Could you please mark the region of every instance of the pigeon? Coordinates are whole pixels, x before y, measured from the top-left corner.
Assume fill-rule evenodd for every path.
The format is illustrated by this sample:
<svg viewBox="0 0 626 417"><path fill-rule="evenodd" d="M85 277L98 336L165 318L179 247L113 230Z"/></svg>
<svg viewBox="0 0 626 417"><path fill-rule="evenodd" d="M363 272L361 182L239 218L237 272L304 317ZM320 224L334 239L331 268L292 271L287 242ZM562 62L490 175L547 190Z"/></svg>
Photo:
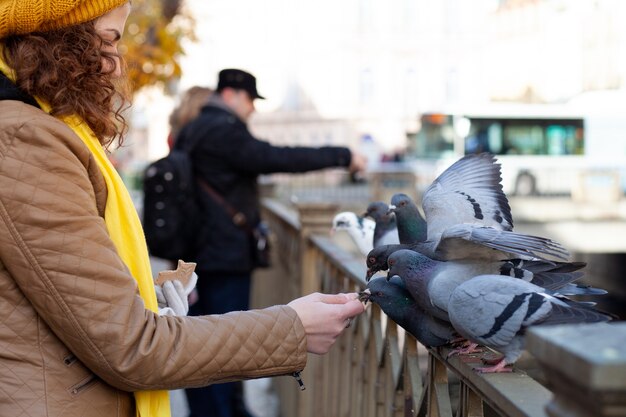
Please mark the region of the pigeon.
<svg viewBox="0 0 626 417"><path fill-rule="evenodd" d="M462 158L441 174L425 192L423 202L427 227L427 240L423 242L376 247L367 256L368 274L369 278L377 271L386 269L386 262L388 255L396 250L405 248L414 250L436 260L477 260L494 261L517 258L524 259L553 260L551 259L568 260L569 252L559 243L547 238L516 233L512 231L513 223L510 207L501 186L500 166L492 155L486 154L468 155Z"/></svg>
<svg viewBox="0 0 626 417"><path fill-rule="evenodd" d="M467 155L456 162L439 176L424 193L423 202L427 226L427 241L415 244L414 249L434 259L444 260L463 259L478 259L497 260L509 258L532 258L545 259L552 258L567 260L569 256L568 251L556 242L546 238L520 234L513 232L513 222L510 207L501 185L500 166L491 154L484 153L476 155Z"/></svg>
<svg viewBox="0 0 626 417"><path fill-rule="evenodd" d="M529 326L578 323L607 322L615 317L595 309L583 303L579 303L553 293L541 287L528 282L510 277L487 275L480 275L460 284L452 293L449 300L448 310L451 323L460 335L474 342L502 353L503 357L490 367L478 368L476 370L483 373L494 372L511 372L510 366L521 356L524 345L524 333Z"/></svg>
<svg viewBox="0 0 626 417"><path fill-rule="evenodd" d="M370 301L379 305L385 314L417 339L423 345L429 347L436 347L448 344L455 340L458 336L449 322L437 319L426 313L415 301L406 289L402 281L398 276L388 280L384 277L378 277L369 281L365 290L361 292L359 297L362 302Z"/></svg>
<svg viewBox="0 0 626 417"><path fill-rule="evenodd" d="M395 214L399 238L399 243L406 244L410 244L420 242L427 240L427 224L420 212L417 206L410 197L402 193L392 195L391 204L388 209Z"/></svg>
<svg viewBox="0 0 626 417"><path fill-rule="evenodd" d="M373 202L369 204L366 211L363 215L365 217L371 217L375 222L375 227L373 241L373 246L374 248L385 245L392 244L396 244L400 243L395 215L389 212L389 206L380 200L379 202Z"/></svg>
<svg viewBox="0 0 626 417"><path fill-rule="evenodd" d="M579 285L572 283L584 275L579 270L587 265L583 262L561 263L542 261L529 261L518 259L491 262L459 261L449 261L445 262L433 260L415 251L404 249L392 253L388 260L388 279L397 275L403 280L408 291L420 306L435 317L445 320L449 320L447 309L450 296L456 287L478 275L488 275L496 277L510 277L532 283L558 295L566 296L571 295L605 295L607 291L589 286Z"/></svg>
<svg viewBox="0 0 626 417"><path fill-rule="evenodd" d="M372 250L375 224L373 220L361 217L352 212L340 212L334 218L331 233L333 233L339 230L346 230L348 234L358 247L359 251L365 255Z"/></svg>

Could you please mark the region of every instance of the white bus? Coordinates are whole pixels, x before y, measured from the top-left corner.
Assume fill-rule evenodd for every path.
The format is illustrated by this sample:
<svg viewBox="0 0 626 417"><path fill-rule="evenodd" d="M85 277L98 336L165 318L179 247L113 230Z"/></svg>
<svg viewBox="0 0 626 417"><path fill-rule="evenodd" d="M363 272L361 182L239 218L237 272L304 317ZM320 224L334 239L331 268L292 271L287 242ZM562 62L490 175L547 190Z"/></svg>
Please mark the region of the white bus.
<svg viewBox="0 0 626 417"><path fill-rule="evenodd" d="M626 118L572 114L566 107L550 105L519 105L507 104L474 111L455 111L444 113L429 113L421 115L419 131L408 135L409 145L407 156L421 180L420 185L426 185L439 173L453 162L466 154L484 152L494 153L502 165L503 189L508 195L573 195L590 181L595 181L594 187L615 187L622 193L622 172L626 167Z"/></svg>

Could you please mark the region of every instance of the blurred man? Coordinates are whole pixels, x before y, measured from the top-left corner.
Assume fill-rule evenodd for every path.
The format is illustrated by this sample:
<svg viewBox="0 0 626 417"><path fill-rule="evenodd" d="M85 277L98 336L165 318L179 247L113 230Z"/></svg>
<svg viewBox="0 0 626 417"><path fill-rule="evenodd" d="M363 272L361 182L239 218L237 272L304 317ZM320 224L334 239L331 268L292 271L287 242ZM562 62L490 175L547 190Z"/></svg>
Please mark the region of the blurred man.
<svg viewBox="0 0 626 417"><path fill-rule="evenodd" d="M255 233L260 222L260 203L257 179L260 174L304 172L332 167L344 167L355 173L366 167L366 159L344 147L279 147L253 137L247 126L247 121L255 109L254 100L263 98L257 91L255 76L238 69L224 69L219 74L217 89L195 119L182 129L174 146L191 150L194 170L202 185L198 187L205 220L199 230L197 252L194 260L197 264L199 301L191 307L190 315L216 314L248 309L252 270L260 264ZM215 385L186 391L192 417L224 417L247 416L238 384Z"/></svg>

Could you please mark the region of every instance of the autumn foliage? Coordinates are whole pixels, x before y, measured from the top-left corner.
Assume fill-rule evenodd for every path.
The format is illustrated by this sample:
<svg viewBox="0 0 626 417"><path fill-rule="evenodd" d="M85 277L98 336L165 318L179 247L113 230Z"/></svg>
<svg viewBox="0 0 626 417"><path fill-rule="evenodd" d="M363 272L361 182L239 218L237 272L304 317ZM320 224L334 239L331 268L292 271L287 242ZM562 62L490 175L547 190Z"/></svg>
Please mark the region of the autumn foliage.
<svg viewBox="0 0 626 417"><path fill-rule="evenodd" d="M184 39L194 39L194 20L182 11L182 0L132 0L132 6L133 10L128 20L126 31L120 50L127 62L131 88L133 93L146 86L159 85L167 92L172 84L180 78L181 74L179 59L184 52L180 42Z"/></svg>

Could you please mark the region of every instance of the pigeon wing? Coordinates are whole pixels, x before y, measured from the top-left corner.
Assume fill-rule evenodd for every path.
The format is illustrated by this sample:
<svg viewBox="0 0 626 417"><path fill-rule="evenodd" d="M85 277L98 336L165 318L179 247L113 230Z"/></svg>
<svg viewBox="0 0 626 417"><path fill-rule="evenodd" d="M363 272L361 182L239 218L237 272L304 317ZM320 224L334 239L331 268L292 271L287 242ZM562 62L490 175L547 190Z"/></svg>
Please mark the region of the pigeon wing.
<svg viewBox="0 0 626 417"><path fill-rule="evenodd" d="M605 322L610 321L615 317L611 314L600 311L585 303L578 302L564 298L551 298L552 306L552 312L547 316L535 324L540 325L550 325L576 323L584 323Z"/></svg>
<svg viewBox="0 0 626 417"><path fill-rule="evenodd" d="M533 258L545 260L552 258L567 260L570 253L561 245L551 239L529 235L520 234L510 231L500 230L490 227L485 227L466 224L457 224L445 230L438 241L433 242L434 247L432 257L439 260L472 259L500 260L516 256L528 259Z"/></svg>
<svg viewBox="0 0 626 417"><path fill-rule="evenodd" d="M423 197L422 204L426 218L429 239L441 233L452 225L464 223L490 226L498 230L505 230L509 231L513 229L513 222L508 199L502 190L500 164L497 164L493 155L484 153L477 155L469 155L456 162L445 171L429 186Z"/></svg>
<svg viewBox="0 0 626 417"><path fill-rule="evenodd" d="M497 349L506 348L518 334L522 333L525 328L548 317L552 309L552 304L549 300L550 296L542 293L543 289L527 282L512 278L493 275L482 275L474 278L458 286L450 297L449 310L451 322L458 332L476 342Z"/></svg>

